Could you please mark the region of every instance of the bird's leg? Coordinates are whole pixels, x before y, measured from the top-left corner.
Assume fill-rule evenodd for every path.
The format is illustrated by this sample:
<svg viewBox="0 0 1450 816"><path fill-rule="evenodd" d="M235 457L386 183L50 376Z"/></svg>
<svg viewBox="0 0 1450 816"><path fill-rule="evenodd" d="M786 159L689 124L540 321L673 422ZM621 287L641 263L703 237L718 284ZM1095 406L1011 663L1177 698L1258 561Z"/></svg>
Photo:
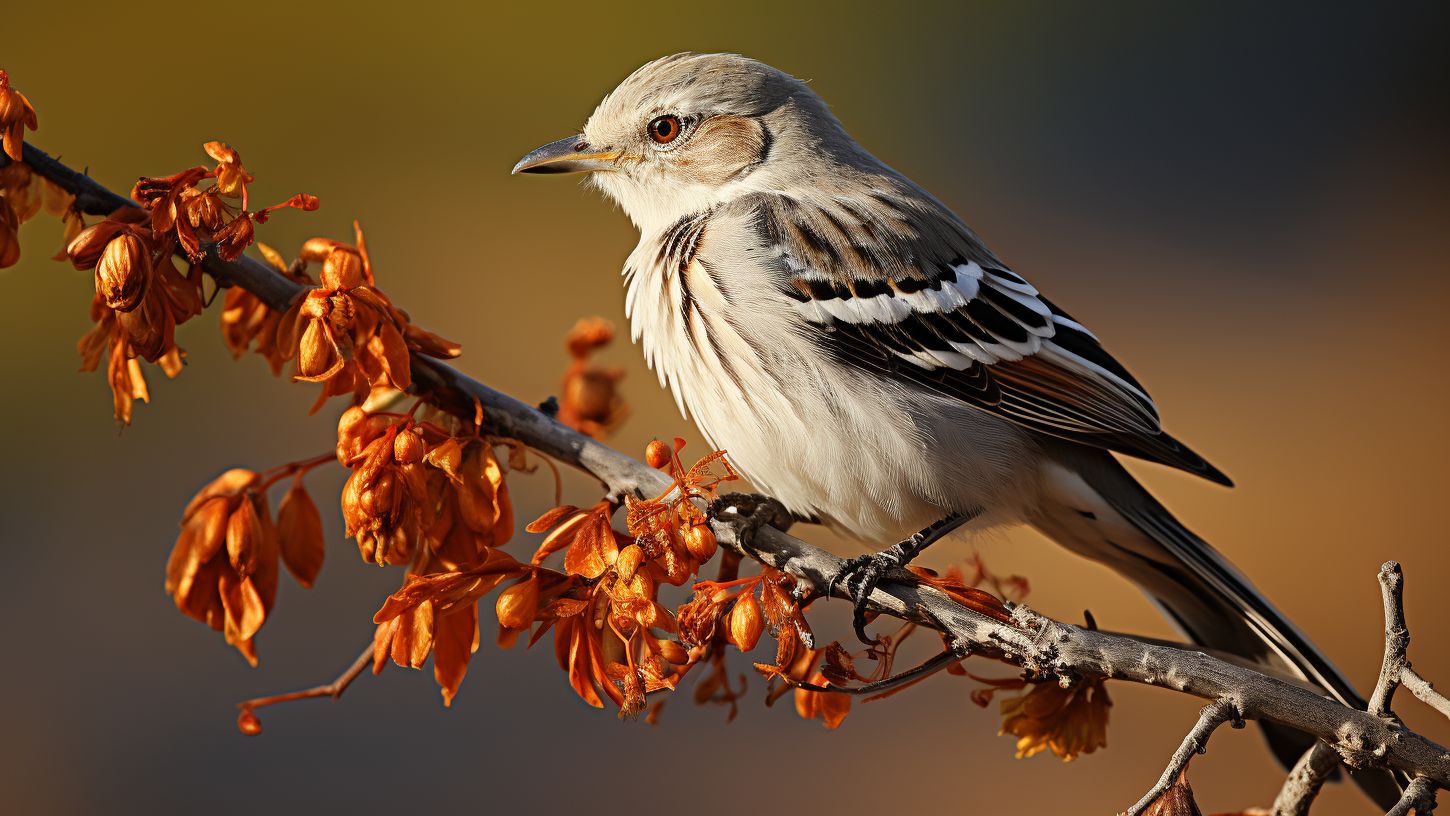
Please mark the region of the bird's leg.
<svg viewBox="0 0 1450 816"><path fill-rule="evenodd" d="M839 584L846 589L854 604L853 626L859 640L869 645L876 642L865 634L867 602L874 587L892 571L901 570L926 548L977 516L978 512L955 513L935 522L904 540L880 552L858 556L848 560L831 579L826 592L831 594Z"/></svg>

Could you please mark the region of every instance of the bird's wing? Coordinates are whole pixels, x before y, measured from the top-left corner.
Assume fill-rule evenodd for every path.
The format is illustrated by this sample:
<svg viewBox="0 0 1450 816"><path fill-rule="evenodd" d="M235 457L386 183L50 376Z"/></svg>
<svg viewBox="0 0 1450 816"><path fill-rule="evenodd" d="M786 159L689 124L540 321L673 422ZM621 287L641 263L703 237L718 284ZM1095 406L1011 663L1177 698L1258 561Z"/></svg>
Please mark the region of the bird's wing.
<svg viewBox="0 0 1450 816"><path fill-rule="evenodd" d="M815 196L809 201L769 193L753 196L736 204L748 208L763 247L777 262L780 289L817 342L844 363L907 382L985 410L1034 431L1167 464L1224 484L1232 484L1221 471L1162 431L1155 405L1144 389L1100 344L1096 336L998 261L955 216L923 192L904 186L866 196Z"/></svg>

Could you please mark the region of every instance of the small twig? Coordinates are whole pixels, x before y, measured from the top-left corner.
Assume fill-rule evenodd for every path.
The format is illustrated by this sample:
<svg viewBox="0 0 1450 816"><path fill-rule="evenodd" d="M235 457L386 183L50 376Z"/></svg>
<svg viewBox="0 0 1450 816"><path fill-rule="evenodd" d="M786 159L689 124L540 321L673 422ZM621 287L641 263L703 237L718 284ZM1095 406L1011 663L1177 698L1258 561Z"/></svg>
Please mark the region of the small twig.
<svg viewBox="0 0 1450 816"><path fill-rule="evenodd" d="M333 450L312 458L290 462L271 469L262 473L263 481L258 490L265 490L275 483L292 476L303 476L313 469L324 464L337 461L337 455Z"/></svg>
<svg viewBox="0 0 1450 816"><path fill-rule="evenodd" d="M1391 706L1393 695L1400 684L1403 673L1408 664L1406 655L1410 637L1405 622L1402 599L1403 577L1400 565L1392 560L1382 564L1379 575L1384 611L1385 644L1380 674L1368 704L1369 713L1381 717L1392 717Z"/></svg>
<svg viewBox="0 0 1450 816"><path fill-rule="evenodd" d="M962 655L951 650L947 650L912 668L895 675L858 686L838 686L834 684L823 685L781 677L790 686L804 690L825 693L839 693L857 696L876 695L875 699L920 681L933 674L963 659Z"/></svg>
<svg viewBox="0 0 1450 816"><path fill-rule="evenodd" d="M1416 777L1409 783L1397 804L1387 812L1386 816L1407 816L1412 810L1418 816L1425 816L1433 811L1436 806L1436 784L1424 777Z"/></svg>
<svg viewBox="0 0 1450 816"><path fill-rule="evenodd" d="M1273 804L1271 816L1305 816L1322 787L1340 763L1340 757L1335 750L1322 741L1317 741L1298 761L1290 772Z"/></svg>
<svg viewBox="0 0 1450 816"><path fill-rule="evenodd" d="M1227 722L1232 722L1235 727L1243 727L1242 714L1234 703L1225 699L1220 699L1204 707L1197 722L1174 753L1158 782L1133 806L1127 811L1126 816L1141 816L1164 792L1168 790L1186 769L1193 757L1206 751L1208 739L1217 728Z"/></svg>
<svg viewBox="0 0 1450 816"><path fill-rule="evenodd" d="M369 643L356 660L340 675L330 683L302 690L251 699L236 704L241 713L238 721L245 731L255 733L260 731L260 726L253 713L256 709L284 702L325 697L330 697L335 701L339 699L350 685L373 662L373 644Z"/></svg>
<svg viewBox="0 0 1450 816"><path fill-rule="evenodd" d="M1433 708L1443 716L1450 718L1450 700L1433 687L1434 686L1406 664L1401 671L1400 683L1414 695L1417 699Z"/></svg>

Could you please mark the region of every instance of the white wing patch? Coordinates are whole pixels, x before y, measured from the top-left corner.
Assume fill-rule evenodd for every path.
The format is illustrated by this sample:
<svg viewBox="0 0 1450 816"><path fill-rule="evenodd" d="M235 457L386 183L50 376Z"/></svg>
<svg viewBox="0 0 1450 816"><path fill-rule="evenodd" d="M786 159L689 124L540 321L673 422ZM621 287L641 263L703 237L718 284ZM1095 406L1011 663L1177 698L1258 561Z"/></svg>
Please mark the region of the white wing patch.
<svg viewBox="0 0 1450 816"><path fill-rule="evenodd" d="M1097 338L1090 331L1046 302L1031 284L1007 270L984 268L975 261L948 265L936 280L915 279L902 281L838 283L815 276L795 263L790 266L797 276L792 294L794 310L804 319L820 326L871 332L893 356L927 371L950 370L967 371L975 365L992 366L1038 356L1134 396L1126 405L1140 406L1148 412L1125 414L1132 424L1147 429L1157 428L1150 398L1134 383L1072 349L1082 349L1084 342L1097 346Z"/></svg>
<svg viewBox="0 0 1450 816"><path fill-rule="evenodd" d="M904 326L908 320L925 314L944 318L930 321L942 341L936 348L921 348L915 343L910 351L896 350L897 356L929 369L946 367L964 370L975 362L990 365L1003 360L1020 360L1041 351L1044 341L1054 336L1058 326L1080 327L1069 319L1055 314L1031 285L1009 272L983 269L976 261L947 266L947 272L934 281L912 280L869 285L860 282L849 286L812 279L807 271L791 265L800 275L799 295L793 301L794 308L806 321L827 326L834 321L857 325L872 325L886 330L919 331L918 326Z"/></svg>

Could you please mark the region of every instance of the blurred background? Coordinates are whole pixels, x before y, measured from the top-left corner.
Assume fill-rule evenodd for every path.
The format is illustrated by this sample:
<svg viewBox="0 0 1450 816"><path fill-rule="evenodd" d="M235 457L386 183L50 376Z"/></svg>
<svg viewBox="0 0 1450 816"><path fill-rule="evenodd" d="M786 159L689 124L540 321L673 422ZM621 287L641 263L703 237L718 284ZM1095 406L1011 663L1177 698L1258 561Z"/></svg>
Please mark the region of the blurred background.
<svg viewBox="0 0 1450 816"><path fill-rule="evenodd" d="M599 313L623 325L619 266L637 238L623 216L570 178L510 178L509 166L530 148L576 131L602 95L642 62L678 50L738 50L809 80L861 142L954 207L1009 264L1094 328L1157 397L1168 427L1236 478L1232 492L1138 462L1131 466L1179 516L1225 552L1367 691L1377 673L1382 637L1375 569L1389 557L1404 562L1415 666L1450 684L1450 636L1438 590L1450 569L1444 525L1450 234L1450 119L1445 16L1441 4L959 4L889 8L880 4L540 5L506 11L481 4L156 3L15 4L6 10L0 64L40 110L35 143L116 189L204 161L202 142L224 138L243 152L259 200L305 191L322 197L318 213L281 212L260 235L289 254L312 234L348 239L353 217L365 226L383 287L422 324L464 344L464 370L528 401L553 394L566 361L561 338L578 317ZM11 395L0 409L9 452L0 497L8 576L0 601L7 655L0 681L8 737L0 748L0 787L8 813L523 810L621 813L688 806L694 812L1117 812L1144 792L1194 719L1200 702L1161 690L1116 685L1108 749L1066 765L1047 755L1019 762L995 712L971 705L966 682L944 677L853 712L838 732L761 705L758 679L736 722L680 696L655 728L588 708L572 694L549 649L500 651L485 642L451 711L443 708L430 673L391 669L358 682L339 704L299 703L262 711L266 734L247 739L234 728L234 701L330 680L371 637L370 617L401 575L364 565L341 534L336 467L310 477L333 542L317 588L305 592L285 580L253 670L215 633L177 613L162 592L163 567L188 496L227 465L261 468L331 447L337 406L306 419L314 391L271 378L259 357L232 362L216 334L217 309L180 330L190 365L174 382L148 370L154 400L118 431L103 375L76 375L75 340L89 328L90 277L50 260L60 227L44 217L24 227L25 258L2 275L13 309L0 325L0 353ZM994 570L1028 575L1036 609L1075 621L1089 607L1104 628L1171 636L1155 611L1121 580L1021 530L929 553L938 568L979 549ZM1191 773L1204 812L1269 804L1283 777L1253 729L1221 732ZM653 437L700 439L626 343L603 356L624 368L633 415L612 442L634 453ZM544 474L512 480L521 518L549 506L553 483ZM1374 812L1349 786L1325 792L1316 813ZM1443 743L1450 729L1404 693L1400 712ZM567 495L582 504L598 494L586 479L570 478ZM847 615L830 604L815 613L828 629Z"/></svg>

